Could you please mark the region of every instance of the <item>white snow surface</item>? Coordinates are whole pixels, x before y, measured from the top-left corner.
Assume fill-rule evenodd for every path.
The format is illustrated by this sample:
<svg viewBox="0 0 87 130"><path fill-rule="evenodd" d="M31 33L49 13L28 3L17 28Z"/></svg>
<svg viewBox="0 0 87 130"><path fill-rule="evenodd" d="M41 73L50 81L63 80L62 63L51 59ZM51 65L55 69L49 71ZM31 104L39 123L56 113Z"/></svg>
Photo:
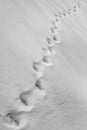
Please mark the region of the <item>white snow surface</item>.
<svg viewBox="0 0 87 130"><path fill-rule="evenodd" d="M59 21L58 28L59 30L58 35L60 39L60 44L55 44L56 55L52 56L52 66L46 68L44 72L43 79L47 82L46 89L46 97L42 101L38 103L32 111L28 112L23 112L20 117L24 116L24 123L27 119L26 127L25 125L21 130L87 130L87 0L81 0L81 7L77 8L77 12L72 12L72 16L67 14ZM52 37L50 30L52 26L52 22L55 18L54 14L60 12L64 10L73 9L73 6L76 5L78 0L8 0L0 0L0 115L4 115L11 107L12 109L16 98L19 96L21 91L25 91L30 89L34 87L36 79L36 75L32 67L34 61L37 61L41 59L43 55L42 47L47 45L46 37ZM14 130L7 127L3 124L2 116L0 119L0 130Z"/></svg>

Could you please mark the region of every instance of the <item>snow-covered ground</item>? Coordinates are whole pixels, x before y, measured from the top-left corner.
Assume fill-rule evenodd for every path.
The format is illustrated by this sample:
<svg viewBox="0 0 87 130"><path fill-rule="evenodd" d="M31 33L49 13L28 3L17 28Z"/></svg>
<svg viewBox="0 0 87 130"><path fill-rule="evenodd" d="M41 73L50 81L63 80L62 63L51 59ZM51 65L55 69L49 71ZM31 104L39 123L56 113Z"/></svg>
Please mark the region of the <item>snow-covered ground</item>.
<svg viewBox="0 0 87 130"><path fill-rule="evenodd" d="M0 129L3 130L58 130L87 130L87 80L87 20L87 1L83 0L81 3L81 7L79 9L79 0L24 0L0 0ZM59 44L55 44L54 48L57 54L50 56L50 62L52 59L52 64L48 65L42 61L43 56L45 55L42 48L48 47L48 43L47 38L53 39L53 34L50 29L54 26L56 18L58 20L57 29L57 36L60 40ZM34 62L38 63L39 61L43 68L43 79L42 84L37 84L40 87L40 85L45 87L45 89L40 90L41 88L35 88L35 84L37 80L38 73L34 71L33 64ZM15 123L13 124L5 122L9 119L4 117L9 111L14 113ZM21 96L31 107L22 106L23 104L19 101L19 97L22 92L25 94ZM19 121L20 127L16 126L18 122L15 121ZM60 12L58 17L54 17L59 13ZM65 11L65 17L64 13Z"/></svg>

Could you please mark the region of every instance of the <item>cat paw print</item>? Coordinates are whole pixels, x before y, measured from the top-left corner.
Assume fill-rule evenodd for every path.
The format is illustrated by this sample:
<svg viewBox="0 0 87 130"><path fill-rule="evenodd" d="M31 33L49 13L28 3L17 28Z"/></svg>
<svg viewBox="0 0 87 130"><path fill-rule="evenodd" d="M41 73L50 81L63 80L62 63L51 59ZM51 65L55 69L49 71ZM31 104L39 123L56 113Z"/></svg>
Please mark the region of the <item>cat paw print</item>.
<svg viewBox="0 0 87 130"><path fill-rule="evenodd" d="M3 119L3 125L10 130L20 130L26 127L26 126L28 122L28 118L27 114L24 113L12 112L13 111L9 112L5 115L4 115L2 119Z"/></svg>

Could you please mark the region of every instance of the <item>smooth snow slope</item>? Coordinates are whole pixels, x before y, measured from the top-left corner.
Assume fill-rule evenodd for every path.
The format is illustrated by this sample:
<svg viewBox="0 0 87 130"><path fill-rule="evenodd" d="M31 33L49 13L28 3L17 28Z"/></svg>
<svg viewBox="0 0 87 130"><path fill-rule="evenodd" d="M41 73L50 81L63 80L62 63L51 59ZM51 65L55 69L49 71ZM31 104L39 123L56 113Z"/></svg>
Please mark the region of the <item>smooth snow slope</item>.
<svg viewBox="0 0 87 130"><path fill-rule="evenodd" d="M54 130L86 130L87 128L87 67L87 1L83 0L81 3L81 8L77 8L76 12L73 11L73 6L78 4L76 0L29 0L0 0L0 113L4 115L9 109L13 107L15 100L20 94L21 91L26 90L33 88L36 80L36 75L32 67L34 61L37 61L42 58L43 54L42 47L47 45L46 37L53 37L50 29L53 25L52 23L55 19L55 13L62 12L66 9L66 16L62 16L61 20L59 21L58 28L58 36L61 42L55 46L56 55L51 57L53 66L48 67L44 72L43 77L47 84L46 87L46 95L45 99L41 102L37 104L33 110L29 112L18 112L19 117L17 117L19 120L25 124L23 128L20 127L21 130L49 130L47 129ZM1 116L0 123L0 130L9 130L12 128L9 128L4 125ZM69 9L71 9L71 15L68 14Z"/></svg>

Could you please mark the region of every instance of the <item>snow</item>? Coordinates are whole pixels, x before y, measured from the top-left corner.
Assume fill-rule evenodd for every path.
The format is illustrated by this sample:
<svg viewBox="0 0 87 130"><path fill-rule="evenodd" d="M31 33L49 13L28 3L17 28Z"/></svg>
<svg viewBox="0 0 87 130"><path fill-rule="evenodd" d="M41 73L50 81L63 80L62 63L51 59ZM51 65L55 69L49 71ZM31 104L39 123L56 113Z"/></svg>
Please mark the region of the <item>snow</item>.
<svg viewBox="0 0 87 130"><path fill-rule="evenodd" d="M0 123L0 129L4 130L17 129L21 130L22 129L29 130L27 129L34 130L58 130L56 129L63 130L87 130L87 69L87 10L87 0L82 0L80 9L78 6L78 0L53 0L55 1L49 0L17 0L13 1L1 0L0 3L0 115L6 115L6 112L12 109L15 109L19 116L19 121L22 122L23 126L18 127L11 125L1 123L4 121L1 116ZM33 62L41 61L42 64L42 58L44 55L42 47L46 47L48 45L47 38L51 38L52 39L55 34L52 35L51 28L56 26L58 30L58 34L55 36L58 36L60 40L60 43L56 44L54 48L57 54L51 56L52 66L46 66L43 75L43 79L45 83L46 94L44 98L44 95L38 103L35 97L39 94L41 95L40 91L34 91L36 79L38 74L35 73L33 66ZM35 106L30 109L30 111L24 112L23 108L20 108L20 102L17 106L19 112L14 105L16 100L19 96L21 92L29 91L29 94L32 87L34 92L28 96L32 95L30 99L30 103L34 102ZM55 19L55 14L61 13L62 14L65 9L66 15L61 17L57 17L59 21L57 25L54 25ZM77 10L78 11L73 12L75 5ZM69 9L71 9L71 15L68 14Z"/></svg>

